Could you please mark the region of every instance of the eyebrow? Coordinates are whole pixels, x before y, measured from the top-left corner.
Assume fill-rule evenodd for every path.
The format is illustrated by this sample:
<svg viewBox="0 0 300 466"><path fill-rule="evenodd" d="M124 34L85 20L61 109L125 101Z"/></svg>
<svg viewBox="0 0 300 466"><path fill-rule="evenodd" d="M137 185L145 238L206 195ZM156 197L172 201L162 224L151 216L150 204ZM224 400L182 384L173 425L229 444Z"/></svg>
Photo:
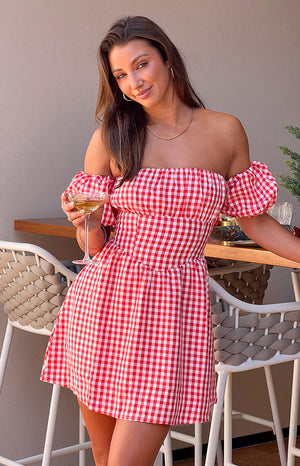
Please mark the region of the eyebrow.
<svg viewBox="0 0 300 466"><path fill-rule="evenodd" d="M150 56L146 53L142 53L144 54L141 54L134 58L130 64L131 67L133 65L141 58ZM120 71L123 69L119 68L121 69L116 69L112 70L112 73L115 73Z"/></svg>

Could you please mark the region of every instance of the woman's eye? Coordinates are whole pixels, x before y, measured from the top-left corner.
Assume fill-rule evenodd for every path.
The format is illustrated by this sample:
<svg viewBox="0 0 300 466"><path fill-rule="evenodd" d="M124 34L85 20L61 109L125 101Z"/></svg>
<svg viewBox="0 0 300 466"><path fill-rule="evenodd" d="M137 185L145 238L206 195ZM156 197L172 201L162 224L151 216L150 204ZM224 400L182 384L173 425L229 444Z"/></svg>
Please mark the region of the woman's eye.
<svg viewBox="0 0 300 466"><path fill-rule="evenodd" d="M122 79L125 75L126 74L122 73L120 74L115 77L117 80Z"/></svg>
<svg viewBox="0 0 300 466"><path fill-rule="evenodd" d="M148 62L146 61L142 61L144 62L139 63L137 67L137 69L138 69L142 68L148 64Z"/></svg>

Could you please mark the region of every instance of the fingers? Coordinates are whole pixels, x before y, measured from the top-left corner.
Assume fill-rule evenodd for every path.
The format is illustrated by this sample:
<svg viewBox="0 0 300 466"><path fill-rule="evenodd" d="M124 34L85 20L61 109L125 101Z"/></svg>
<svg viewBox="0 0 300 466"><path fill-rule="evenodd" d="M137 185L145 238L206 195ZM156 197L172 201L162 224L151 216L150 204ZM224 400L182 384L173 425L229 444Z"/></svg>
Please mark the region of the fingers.
<svg viewBox="0 0 300 466"><path fill-rule="evenodd" d="M102 205L105 205L103 204L109 203L110 199L110 195L106 193L104 198L102 202Z"/></svg>
<svg viewBox="0 0 300 466"><path fill-rule="evenodd" d="M76 228L80 228L84 222L85 220L85 216L86 214L84 210L79 211L75 210L71 210L67 215L70 222L74 223L73 224Z"/></svg>
<svg viewBox="0 0 300 466"><path fill-rule="evenodd" d="M79 211L75 209L75 205L74 202L70 202L65 192L61 194L61 199L62 203L61 205L64 212L67 216L68 220L74 224L74 226L79 227L84 222L85 218L85 212L86 211L82 210Z"/></svg>
<svg viewBox="0 0 300 466"><path fill-rule="evenodd" d="M61 200L63 201L67 201L68 199L66 192L63 192L61 195Z"/></svg>
<svg viewBox="0 0 300 466"><path fill-rule="evenodd" d="M68 216L71 210L73 210L75 206L74 207L74 202L70 202L67 197L66 193L63 193L61 196L61 202L62 200L61 206L63 210L66 214Z"/></svg>

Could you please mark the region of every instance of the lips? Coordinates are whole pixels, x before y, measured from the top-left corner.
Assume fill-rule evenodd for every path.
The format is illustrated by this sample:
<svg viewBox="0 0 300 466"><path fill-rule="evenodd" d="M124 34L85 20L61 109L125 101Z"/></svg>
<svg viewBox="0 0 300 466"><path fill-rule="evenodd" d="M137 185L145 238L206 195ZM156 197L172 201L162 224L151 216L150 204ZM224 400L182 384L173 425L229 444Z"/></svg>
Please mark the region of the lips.
<svg viewBox="0 0 300 466"><path fill-rule="evenodd" d="M151 87L150 87L139 92L136 96L136 98L140 99L144 99L144 98L148 97L149 94L151 90L152 85Z"/></svg>

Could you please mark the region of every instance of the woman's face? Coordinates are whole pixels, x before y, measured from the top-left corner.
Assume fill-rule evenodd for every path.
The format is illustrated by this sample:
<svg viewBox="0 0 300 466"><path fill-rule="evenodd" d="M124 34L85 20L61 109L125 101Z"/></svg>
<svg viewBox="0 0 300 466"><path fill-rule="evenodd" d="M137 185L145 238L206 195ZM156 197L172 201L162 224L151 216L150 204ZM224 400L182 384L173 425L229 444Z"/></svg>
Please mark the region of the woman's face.
<svg viewBox="0 0 300 466"><path fill-rule="evenodd" d="M113 47L109 54L109 61L112 72L122 93L131 99L137 102L147 109L169 102L173 92L173 84L168 65L163 60L158 50L154 47L146 40L138 39L131 41L124 45Z"/></svg>

